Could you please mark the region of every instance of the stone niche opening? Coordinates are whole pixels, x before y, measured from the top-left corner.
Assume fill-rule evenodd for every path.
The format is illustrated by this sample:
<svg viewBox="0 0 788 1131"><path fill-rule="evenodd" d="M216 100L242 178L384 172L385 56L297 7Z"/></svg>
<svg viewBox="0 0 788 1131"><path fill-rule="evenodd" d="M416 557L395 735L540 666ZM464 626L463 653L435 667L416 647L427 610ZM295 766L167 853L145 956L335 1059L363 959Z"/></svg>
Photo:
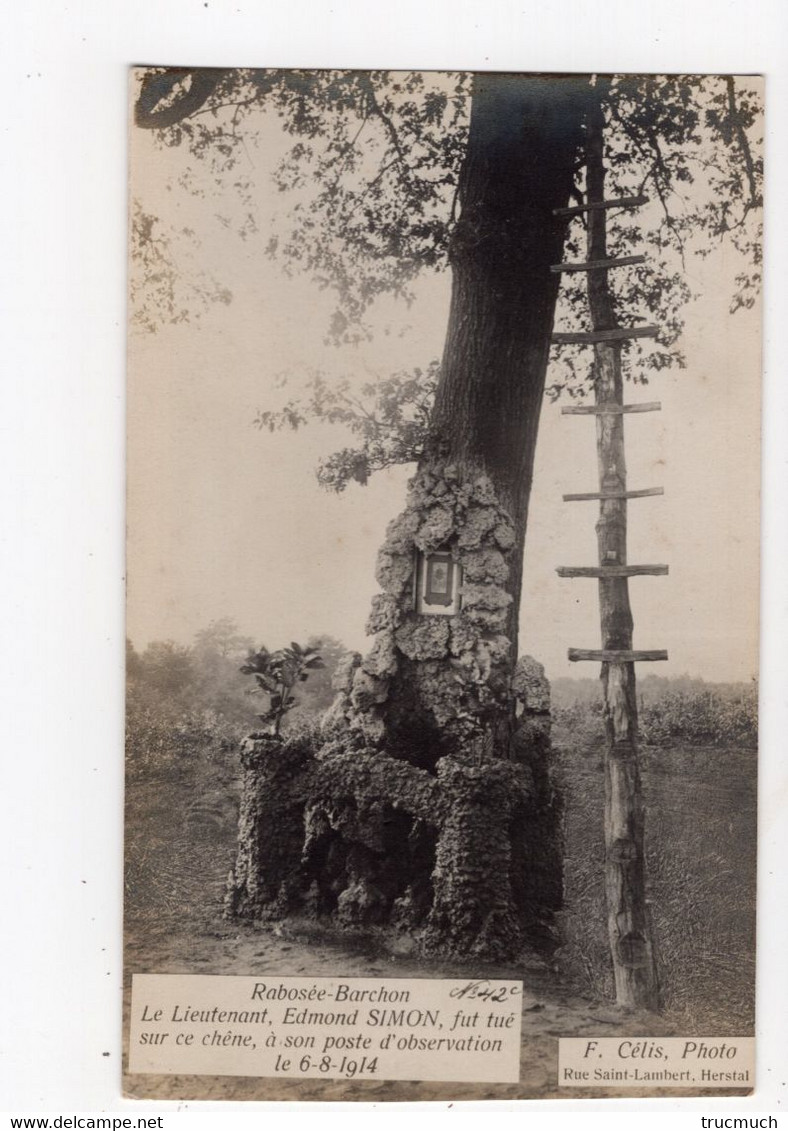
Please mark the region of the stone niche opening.
<svg viewBox="0 0 788 1131"><path fill-rule="evenodd" d="M328 809L318 801L307 810L304 848L301 858L303 902L321 915L331 917L339 924L349 927L376 927L390 924L400 929L415 930L425 922L433 903L432 875L435 863L436 841L435 827L386 802L360 807L349 797L344 806Z"/></svg>
<svg viewBox="0 0 788 1131"><path fill-rule="evenodd" d="M416 613L420 615L455 616L461 609L462 570L456 549L445 545L432 552L415 551L413 603Z"/></svg>

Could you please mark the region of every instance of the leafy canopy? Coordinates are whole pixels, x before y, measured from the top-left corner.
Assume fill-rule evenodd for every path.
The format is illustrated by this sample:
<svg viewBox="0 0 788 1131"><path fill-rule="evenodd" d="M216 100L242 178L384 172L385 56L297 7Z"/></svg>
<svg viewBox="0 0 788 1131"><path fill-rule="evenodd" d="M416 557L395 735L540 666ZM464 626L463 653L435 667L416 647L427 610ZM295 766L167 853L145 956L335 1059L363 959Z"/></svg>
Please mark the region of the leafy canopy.
<svg viewBox="0 0 788 1131"><path fill-rule="evenodd" d="M194 163L181 182L186 190L204 194L206 171L215 189L237 193L242 206L236 234L245 239L255 228L254 180L251 156L262 115L276 115L292 143L273 174L276 187L292 201L288 223L268 240L266 250L288 273L305 272L337 298L326 338L337 344L355 344L371 334L369 311L382 294L412 302L415 281L422 273L443 271L449 264L451 236L458 217L457 184L466 151L473 76L463 73L258 70L184 71L156 68L142 73L136 118L138 126L155 130L159 145L186 147ZM685 364L678 346L684 308L692 296L685 269L690 255L708 256L725 240L737 250L739 266L730 311L753 306L758 292L761 260L762 124L758 86L745 77L621 75L599 85L605 119L606 191L611 198L646 193L652 203L636 212L610 212L607 251L614 257L649 251L647 262L610 275L615 307L623 324L656 323L662 328L655 342L639 339L625 345L631 379L645 382L653 371ZM261 411L256 422L262 428L297 428L312 419L345 424L357 442L326 460L317 471L322 485L340 491L351 479L363 483L375 469L418 459L425 441L440 362L426 359L420 370L390 375L355 392L349 382L332 383L321 373L311 373L307 396L291 400L281 412ZM176 273L167 267L168 242L141 207L135 214L135 248L142 271L141 293L153 280L160 288L157 309L173 322L190 317L188 305L175 300ZM592 381L587 352L574 345L555 346L548 395L586 393ZM562 329L589 329L583 278L564 275L558 317ZM584 221L581 215L570 226L566 258L583 259ZM230 301L220 283L200 282L199 301ZM578 153L576 196L581 201L584 189L583 152Z"/></svg>

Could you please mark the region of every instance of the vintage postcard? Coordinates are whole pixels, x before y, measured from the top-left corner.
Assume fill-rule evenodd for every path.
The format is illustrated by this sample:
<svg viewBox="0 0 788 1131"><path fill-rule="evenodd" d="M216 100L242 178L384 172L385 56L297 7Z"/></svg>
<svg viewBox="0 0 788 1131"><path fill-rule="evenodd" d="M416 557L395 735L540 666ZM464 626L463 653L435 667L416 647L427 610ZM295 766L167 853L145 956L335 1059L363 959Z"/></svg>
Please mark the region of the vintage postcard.
<svg viewBox="0 0 788 1131"><path fill-rule="evenodd" d="M254 70L148 66L130 72L130 257L128 440L128 642L125 967L125 1092L132 1097L223 1100L449 1100L748 1094L755 1087L754 1025L763 82L758 76Z"/></svg>

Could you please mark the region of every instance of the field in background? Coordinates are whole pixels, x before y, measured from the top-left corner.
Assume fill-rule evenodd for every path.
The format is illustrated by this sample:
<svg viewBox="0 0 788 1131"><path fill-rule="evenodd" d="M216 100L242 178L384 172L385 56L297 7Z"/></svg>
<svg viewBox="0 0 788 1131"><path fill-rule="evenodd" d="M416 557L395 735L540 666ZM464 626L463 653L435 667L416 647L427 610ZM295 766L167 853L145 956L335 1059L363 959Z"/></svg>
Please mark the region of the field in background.
<svg viewBox="0 0 788 1131"><path fill-rule="evenodd" d="M752 1031L754 991L754 920L756 820L755 688L703 686L693 688L657 687L640 703L644 730L642 751L649 885L666 1013L678 1033L745 1035ZM222 919L224 884L233 861L240 779L236 740L253 727L244 716L245 706L227 714L191 699L154 692L144 680L132 678L129 696L129 729L127 763L126 892L127 969L152 969L148 955L165 953L177 935L181 952L194 954L194 971L222 972L223 941L247 929ZM557 956L559 984L593 1000L612 1000L612 976L604 922L602 814L601 714L586 681L576 681L581 692L575 700L567 699L566 688L556 687L554 742L566 797L565 909L562 916L564 944Z"/></svg>
<svg viewBox="0 0 788 1131"><path fill-rule="evenodd" d="M707 684L702 680L688 677L664 678L652 674L638 680L638 706L640 741L644 747L682 745L755 750L757 746L758 724L758 688L756 683ZM569 732L573 742L586 745L598 744L604 740L600 680L586 679L556 679L552 686L553 717L556 725Z"/></svg>

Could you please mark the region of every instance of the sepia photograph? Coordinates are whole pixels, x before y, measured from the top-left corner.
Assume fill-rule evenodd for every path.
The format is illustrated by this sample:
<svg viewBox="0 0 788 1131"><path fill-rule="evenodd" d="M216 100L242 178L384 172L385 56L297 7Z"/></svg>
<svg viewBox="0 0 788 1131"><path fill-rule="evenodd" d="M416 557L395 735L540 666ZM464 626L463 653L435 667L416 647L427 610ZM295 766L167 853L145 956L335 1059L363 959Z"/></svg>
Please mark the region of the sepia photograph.
<svg viewBox="0 0 788 1131"><path fill-rule="evenodd" d="M155 1100L457 1100L749 1095L754 1087L764 80L749 74L537 73L133 66L129 73L126 754L124 942L124 1094Z"/></svg>

